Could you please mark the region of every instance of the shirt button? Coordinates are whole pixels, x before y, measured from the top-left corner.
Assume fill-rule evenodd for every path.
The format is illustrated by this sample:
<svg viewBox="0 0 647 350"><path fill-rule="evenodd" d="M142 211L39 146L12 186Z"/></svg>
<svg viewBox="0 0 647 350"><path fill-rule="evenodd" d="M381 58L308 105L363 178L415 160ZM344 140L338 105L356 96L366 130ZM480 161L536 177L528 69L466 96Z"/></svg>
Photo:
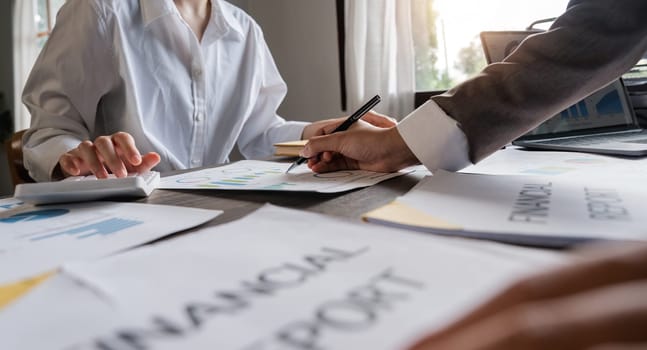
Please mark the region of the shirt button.
<svg viewBox="0 0 647 350"><path fill-rule="evenodd" d="M194 165L195 165L199 164L199 160L195 159L190 162Z"/></svg>
<svg viewBox="0 0 647 350"><path fill-rule="evenodd" d="M195 78L200 78L202 74L202 70L199 68L195 68L193 72Z"/></svg>
<svg viewBox="0 0 647 350"><path fill-rule="evenodd" d="M196 117L196 121L201 122L203 119L203 115L202 113L198 113Z"/></svg>

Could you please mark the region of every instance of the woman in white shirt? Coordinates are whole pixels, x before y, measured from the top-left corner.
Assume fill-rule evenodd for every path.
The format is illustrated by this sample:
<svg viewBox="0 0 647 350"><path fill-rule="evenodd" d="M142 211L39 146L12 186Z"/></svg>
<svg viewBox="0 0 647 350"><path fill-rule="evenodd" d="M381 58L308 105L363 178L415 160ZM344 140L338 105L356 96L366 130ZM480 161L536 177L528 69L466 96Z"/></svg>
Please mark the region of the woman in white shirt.
<svg viewBox="0 0 647 350"><path fill-rule="evenodd" d="M287 122L275 113L288 89L279 74L258 25L243 11L221 0L68 0L58 14L57 23L30 76L22 99L31 112L32 124L24 139L25 164L34 180L45 181L65 176L93 173L102 179L112 173L121 177L132 171L146 171L156 166L156 170L165 171L225 163L236 143L245 158L259 158L271 156L273 143L312 137L336 120L313 123ZM367 119L377 125L389 126L390 120L372 115Z"/></svg>

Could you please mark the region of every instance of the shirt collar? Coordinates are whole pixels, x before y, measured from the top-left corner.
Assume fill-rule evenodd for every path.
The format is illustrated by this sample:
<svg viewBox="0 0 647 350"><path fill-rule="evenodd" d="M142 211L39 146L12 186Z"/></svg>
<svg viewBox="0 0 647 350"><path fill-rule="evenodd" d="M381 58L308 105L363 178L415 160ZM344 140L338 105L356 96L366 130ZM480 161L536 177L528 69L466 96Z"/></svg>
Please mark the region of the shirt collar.
<svg viewBox="0 0 647 350"><path fill-rule="evenodd" d="M216 39L222 37L232 30L237 35L241 38L245 36L240 24L235 18L232 12L232 7L222 3L221 0L212 0L210 26L216 31L209 34ZM147 26L152 22L161 17L178 12L172 0L140 0L140 5L144 27Z"/></svg>
<svg viewBox="0 0 647 350"><path fill-rule="evenodd" d="M163 16L174 13L175 9L175 5L173 4L172 0L140 0L140 5L142 16L144 26L148 26L150 23Z"/></svg>
<svg viewBox="0 0 647 350"><path fill-rule="evenodd" d="M217 31L213 35L218 38L224 36L228 33L232 33L236 35L240 38L244 37L243 31L239 22L234 16L232 6L221 0L212 0L210 25Z"/></svg>

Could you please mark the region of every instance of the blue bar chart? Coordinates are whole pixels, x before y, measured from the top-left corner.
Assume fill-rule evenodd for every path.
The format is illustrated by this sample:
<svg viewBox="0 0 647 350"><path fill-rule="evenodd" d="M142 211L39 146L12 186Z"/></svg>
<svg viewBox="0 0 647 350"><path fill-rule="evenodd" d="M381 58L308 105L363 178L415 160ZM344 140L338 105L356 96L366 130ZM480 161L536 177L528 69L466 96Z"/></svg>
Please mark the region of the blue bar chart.
<svg viewBox="0 0 647 350"><path fill-rule="evenodd" d="M65 215L69 213L69 210L65 209L45 209L43 210L31 211L17 214L4 218L0 218L0 223L11 224L15 224L24 222L28 222L46 220Z"/></svg>
<svg viewBox="0 0 647 350"><path fill-rule="evenodd" d="M97 236L113 234L144 223L141 221L131 220L119 218L109 218L109 219L86 225L72 229L63 230L58 232L51 233L35 236L30 238L31 241L40 241L54 238L62 236L73 236L79 239L85 239Z"/></svg>

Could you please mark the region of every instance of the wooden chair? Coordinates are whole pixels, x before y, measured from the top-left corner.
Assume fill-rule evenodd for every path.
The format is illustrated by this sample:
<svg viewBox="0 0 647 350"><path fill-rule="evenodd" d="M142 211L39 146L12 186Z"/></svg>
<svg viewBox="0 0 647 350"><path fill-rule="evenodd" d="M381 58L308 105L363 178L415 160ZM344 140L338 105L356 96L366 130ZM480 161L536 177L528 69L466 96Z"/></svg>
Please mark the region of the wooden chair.
<svg viewBox="0 0 647 350"><path fill-rule="evenodd" d="M19 184L34 182L34 180L29 176L28 172L24 166L22 147L22 138L26 130L22 130L13 134L11 138L5 142L6 149L9 168L11 175L14 187Z"/></svg>

